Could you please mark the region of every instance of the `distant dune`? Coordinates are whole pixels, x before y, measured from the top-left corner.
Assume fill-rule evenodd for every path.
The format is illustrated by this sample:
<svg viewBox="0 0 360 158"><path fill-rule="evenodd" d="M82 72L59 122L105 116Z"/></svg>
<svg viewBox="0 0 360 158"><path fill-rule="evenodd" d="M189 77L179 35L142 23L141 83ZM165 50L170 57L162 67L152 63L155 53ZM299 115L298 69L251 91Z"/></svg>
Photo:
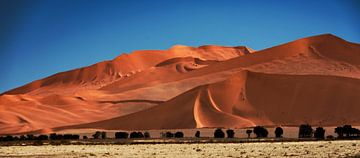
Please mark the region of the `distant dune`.
<svg viewBox="0 0 360 158"><path fill-rule="evenodd" d="M159 129L175 129L213 127L241 128L259 125L275 125L290 126L308 123L313 125L332 126L344 124L360 125L360 44L348 42L331 34L325 34L301 39L267 49L256 51L244 46L235 47L209 46L192 47L177 45L167 50L154 50L138 51L128 54L123 54L112 60L98 63L90 66L56 74L30 83L21 87L8 91L0 95L0 134L18 133L39 130L43 133L68 129L101 129L124 130Z"/></svg>

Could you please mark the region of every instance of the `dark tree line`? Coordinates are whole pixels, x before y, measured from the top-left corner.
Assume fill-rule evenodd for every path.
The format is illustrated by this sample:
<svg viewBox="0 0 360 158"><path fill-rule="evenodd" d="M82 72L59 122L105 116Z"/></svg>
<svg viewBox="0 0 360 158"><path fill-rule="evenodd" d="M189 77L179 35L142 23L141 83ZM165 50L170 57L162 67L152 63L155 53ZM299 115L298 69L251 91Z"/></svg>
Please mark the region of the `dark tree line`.
<svg viewBox="0 0 360 158"><path fill-rule="evenodd" d="M80 138L80 136L79 135L71 134L59 134L53 133L48 136L49 135L40 135L36 136L31 134L18 136L14 136L8 135L4 137L0 137L0 141L15 141L32 140L66 140L75 140Z"/></svg>
<svg viewBox="0 0 360 158"><path fill-rule="evenodd" d="M338 138L360 138L360 130L356 128L354 128L350 125L345 125L341 127L341 126L335 128L335 132L336 134L337 132Z"/></svg>

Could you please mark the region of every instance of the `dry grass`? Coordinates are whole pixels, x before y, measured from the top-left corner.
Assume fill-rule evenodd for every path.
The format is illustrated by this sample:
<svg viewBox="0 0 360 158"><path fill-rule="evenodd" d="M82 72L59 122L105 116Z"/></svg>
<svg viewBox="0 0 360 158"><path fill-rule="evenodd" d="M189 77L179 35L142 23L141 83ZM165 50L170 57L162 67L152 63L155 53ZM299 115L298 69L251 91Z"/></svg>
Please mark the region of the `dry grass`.
<svg viewBox="0 0 360 158"><path fill-rule="evenodd" d="M132 145L67 145L53 146L49 145L39 146L18 146L0 147L0 157L81 157L282 157L286 156L303 157L347 157L356 156L360 157L360 140L349 141L319 141L297 142L277 142L271 143L267 142L259 143L238 143L188 144L154 144Z"/></svg>

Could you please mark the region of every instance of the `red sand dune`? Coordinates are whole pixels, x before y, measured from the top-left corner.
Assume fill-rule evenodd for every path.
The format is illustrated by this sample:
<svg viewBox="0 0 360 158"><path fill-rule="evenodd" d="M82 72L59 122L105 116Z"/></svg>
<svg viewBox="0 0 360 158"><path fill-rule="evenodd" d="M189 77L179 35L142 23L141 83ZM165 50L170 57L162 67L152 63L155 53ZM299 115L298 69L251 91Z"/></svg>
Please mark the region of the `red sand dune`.
<svg viewBox="0 0 360 158"><path fill-rule="evenodd" d="M69 129L114 129L119 130L224 127L239 128L260 125L298 125L304 123L310 123L314 125L334 126L346 123L360 126L360 45L348 42L333 35L326 34L301 39L291 42L256 52L246 47L201 46L197 48L185 46L176 46L164 51L136 51L130 54L123 54L113 60L101 62L90 66L56 74L47 78L35 81L24 86L6 92L0 96L0 134L27 132L37 130L48 132Z"/></svg>

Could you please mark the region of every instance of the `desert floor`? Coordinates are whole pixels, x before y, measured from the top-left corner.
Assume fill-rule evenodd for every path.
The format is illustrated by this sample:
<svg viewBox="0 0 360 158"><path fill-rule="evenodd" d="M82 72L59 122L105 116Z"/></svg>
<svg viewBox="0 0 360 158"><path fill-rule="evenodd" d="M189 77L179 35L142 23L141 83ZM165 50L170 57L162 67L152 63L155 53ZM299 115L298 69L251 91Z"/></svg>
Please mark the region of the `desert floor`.
<svg viewBox="0 0 360 158"><path fill-rule="evenodd" d="M39 146L18 146L0 147L0 157L283 157L287 156L296 157L360 157L360 140L349 141L328 141L294 142L255 143L223 143L201 144L156 144L134 145L67 145L53 146L49 145Z"/></svg>

